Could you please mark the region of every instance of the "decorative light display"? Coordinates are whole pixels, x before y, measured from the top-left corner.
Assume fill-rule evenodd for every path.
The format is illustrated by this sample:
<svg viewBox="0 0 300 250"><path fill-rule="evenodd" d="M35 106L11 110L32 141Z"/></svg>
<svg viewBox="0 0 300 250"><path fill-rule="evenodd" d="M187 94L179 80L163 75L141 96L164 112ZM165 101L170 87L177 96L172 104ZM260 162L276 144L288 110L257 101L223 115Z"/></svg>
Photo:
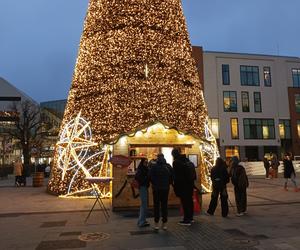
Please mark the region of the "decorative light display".
<svg viewBox="0 0 300 250"><path fill-rule="evenodd" d="M203 140L214 148L215 140L208 140L206 127L207 111L195 62L192 56L192 50L180 0L115 0L111 1L103 0L90 0L74 74L62 125L61 135L70 136L64 129L68 127L69 122L81 111L83 117L90 121L95 143L99 145L114 145L123 135L133 135L158 122L165 124L170 128L175 128L182 134L188 134L199 140ZM89 170L94 163L88 162L81 164L88 155L86 151L86 144L75 143L75 149L71 150L71 144L66 145L63 141L57 147L54 159L54 165L52 177L49 183L49 191L58 194L66 194L69 189L68 183L72 180L73 172L78 170L77 175L81 177L73 180L73 186L80 190L87 187L80 181L87 174L82 165ZM207 162L213 162L212 158L208 158ZM72 163L67 166L68 161Z"/></svg>

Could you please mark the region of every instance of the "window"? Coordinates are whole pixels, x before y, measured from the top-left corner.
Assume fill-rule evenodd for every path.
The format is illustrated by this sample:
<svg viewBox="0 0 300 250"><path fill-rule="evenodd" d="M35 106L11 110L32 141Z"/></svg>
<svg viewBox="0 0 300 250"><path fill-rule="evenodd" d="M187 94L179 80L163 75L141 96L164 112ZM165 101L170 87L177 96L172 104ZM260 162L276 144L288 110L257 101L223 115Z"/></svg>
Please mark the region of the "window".
<svg viewBox="0 0 300 250"><path fill-rule="evenodd" d="M260 85L259 76L259 67L257 66L240 66L240 71L241 85L248 86L258 86Z"/></svg>
<svg viewBox="0 0 300 250"><path fill-rule="evenodd" d="M226 159L231 159L231 157L236 156L239 158L239 147L237 146L226 146L225 149Z"/></svg>
<svg viewBox="0 0 300 250"><path fill-rule="evenodd" d="M214 118L208 120L209 124L208 123L210 130L211 128L211 131L214 136L214 137L218 139L219 137L219 119L212 119Z"/></svg>
<svg viewBox="0 0 300 250"><path fill-rule="evenodd" d="M245 139L275 139L274 119L244 119L244 135Z"/></svg>
<svg viewBox="0 0 300 250"><path fill-rule="evenodd" d="M279 122L279 134L281 139L291 139L291 129L290 120L284 119L280 119Z"/></svg>
<svg viewBox="0 0 300 250"><path fill-rule="evenodd" d="M300 138L300 120L297 120L297 130L298 138Z"/></svg>
<svg viewBox="0 0 300 250"><path fill-rule="evenodd" d="M293 83L293 87L300 87L300 69L292 69L292 75Z"/></svg>
<svg viewBox="0 0 300 250"><path fill-rule="evenodd" d="M239 135L238 122L238 118L231 118L231 135L232 139L239 139Z"/></svg>
<svg viewBox="0 0 300 250"><path fill-rule="evenodd" d="M295 94L295 108L297 113L300 113L300 94Z"/></svg>
<svg viewBox="0 0 300 250"><path fill-rule="evenodd" d="M272 83L271 82L271 71L270 67L265 67L263 68L264 76L264 86L269 87L271 87Z"/></svg>
<svg viewBox="0 0 300 250"><path fill-rule="evenodd" d="M242 111L244 112L248 112L250 111L249 104L249 93L247 92L241 92L242 104Z"/></svg>
<svg viewBox="0 0 300 250"><path fill-rule="evenodd" d="M230 78L229 65L227 64L222 64L222 79L223 85L230 85Z"/></svg>
<svg viewBox="0 0 300 250"><path fill-rule="evenodd" d="M260 92L254 92L254 111L257 112L262 112L261 103L261 96Z"/></svg>
<svg viewBox="0 0 300 250"><path fill-rule="evenodd" d="M237 100L236 91L224 91L223 94L224 111L225 112L237 112Z"/></svg>

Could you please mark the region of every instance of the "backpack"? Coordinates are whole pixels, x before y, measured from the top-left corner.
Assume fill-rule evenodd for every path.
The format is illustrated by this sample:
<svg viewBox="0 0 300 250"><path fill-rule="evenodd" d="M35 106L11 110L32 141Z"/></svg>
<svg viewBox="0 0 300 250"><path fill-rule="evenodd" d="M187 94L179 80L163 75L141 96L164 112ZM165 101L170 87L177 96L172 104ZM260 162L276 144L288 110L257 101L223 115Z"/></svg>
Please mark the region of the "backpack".
<svg viewBox="0 0 300 250"><path fill-rule="evenodd" d="M196 169L195 171L195 166L192 162L188 160L188 162L187 160L184 164L186 169L187 175L187 179L190 181L194 182L197 178Z"/></svg>

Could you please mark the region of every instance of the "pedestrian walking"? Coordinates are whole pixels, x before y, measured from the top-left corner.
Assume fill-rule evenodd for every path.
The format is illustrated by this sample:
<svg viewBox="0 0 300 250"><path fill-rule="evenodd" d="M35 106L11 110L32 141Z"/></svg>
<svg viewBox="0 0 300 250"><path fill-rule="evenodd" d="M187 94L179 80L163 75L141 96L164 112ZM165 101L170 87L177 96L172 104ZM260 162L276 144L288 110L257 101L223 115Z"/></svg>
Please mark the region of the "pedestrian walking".
<svg viewBox="0 0 300 250"><path fill-rule="evenodd" d="M264 178L269 179L271 179L269 177L270 163L266 156L263 158L263 162L265 170L265 175L266 177Z"/></svg>
<svg viewBox="0 0 300 250"><path fill-rule="evenodd" d="M212 190L211 199L207 213L209 215L214 215L215 210L217 206L218 200L219 195L221 200L221 205L222 217L227 217L228 213L228 195L226 185L229 181L229 175L227 170L227 166L225 162L222 158L217 158L215 166L211 169Z"/></svg>
<svg viewBox="0 0 300 250"><path fill-rule="evenodd" d="M293 182L294 186L294 191L297 192L300 190L297 187L296 180L295 182L296 175L294 167L292 161L291 156L288 152L287 154L285 154L283 162L284 170L284 179L285 177L284 190L287 191L288 191L287 184L289 179Z"/></svg>
<svg viewBox="0 0 300 250"><path fill-rule="evenodd" d="M175 147L172 151L172 155L174 159L173 163L174 177L174 191L177 197L179 197L182 205L184 215L183 219L178 224L186 226L190 226L193 221L193 213L194 205L193 200L194 182L196 177L195 166L189 161L185 155L180 154L180 150Z"/></svg>
<svg viewBox="0 0 300 250"><path fill-rule="evenodd" d="M15 186L19 187L21 185L22 179L23 167L22 163L20 159L17 159L14 164L14 168L15 182Z"/></svg>
<svg viewBox="0 0 300 250"><path fill-rule="evenodd" d="M150 181L152 185L153 198L154 208L154 219L155 225L154 229L157 230L159 229L159 225L160 217L162 218L162 226L163 230L167 230L168 212L168 198L170 186L173 181L173 174L172 167L168 164L167 164L163 154L158 154L156 163L150 168L149 173ZM160 215L161 212L161 216Z"/></svg>
<svg viewBox="0 0 300 250"><path fill-rule="evenodd" d="M280 164L279 159L278 161L277 155L272 153L271 156L271 167L273 170L273 178L278 178L278 168Z"/></svg>
<svg viewBox="0 0 300 250"><path fill-rule="evenodd" d="M145 227L150 226L150 223L146 221L147 217L148 203L148 198L149 178L148 161L146 158L142 158L141 161L138 166L137 171L135 175L135 180L137 181L139 189L139 195L141 204L140 205L140 209L139 216L137 224L140 227Z"/></svg>
<svg viewBox="0 0 300 250"><path fill-rule="evenodd" d="M247 213L247 193L246 191L249 185L248 179L246 173L245 168L239 164L240 162L238 158L239 157L233 156L231 160L231 167L230 171L231 181L234 186L234 190L235 198L237 209L237 216L242 216Z"/></svg>

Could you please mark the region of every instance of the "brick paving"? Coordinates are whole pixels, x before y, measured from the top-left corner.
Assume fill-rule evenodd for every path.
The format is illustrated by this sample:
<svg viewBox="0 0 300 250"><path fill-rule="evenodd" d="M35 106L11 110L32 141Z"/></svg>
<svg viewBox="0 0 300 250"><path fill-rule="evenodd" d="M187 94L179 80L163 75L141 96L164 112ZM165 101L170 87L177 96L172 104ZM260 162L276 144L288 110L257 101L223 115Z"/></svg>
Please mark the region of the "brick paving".
<svg viewBox="0 0 300 250"><path fill-rule="evenodd" d="M300 249L300 192L286 192L282 190L283 179L271 180L266 180L261 177L251 177L248 193L248 215L240 218L236 217L234 207L230 207L230 213L228 218L221 218L219 207L214 216L208 216L202 215L196 216L196 222L190 227L184 227L177 224L180 219L177 210L170 210L170 217L168 225L168 231L161 230L157 233L150 228L140 229L136 226L136 213L112 213L110 220L107 224L99 209L93 212L87 224L83 223L93 202L91 199L62 199L46 194L45 187L37 188L28 187L22 188L13 188L9 180L0 180L0 233L1 249L36 249L41 250L70 249L145 250L159 249L166 250L202 249L207 250L243 249L274 250L287 249L291 250ZM210 195L203 195L203 210L207 209ZM231 186L229 186L230 201L235 205ZM151 223L152 218L148 218Z"/></svg>

